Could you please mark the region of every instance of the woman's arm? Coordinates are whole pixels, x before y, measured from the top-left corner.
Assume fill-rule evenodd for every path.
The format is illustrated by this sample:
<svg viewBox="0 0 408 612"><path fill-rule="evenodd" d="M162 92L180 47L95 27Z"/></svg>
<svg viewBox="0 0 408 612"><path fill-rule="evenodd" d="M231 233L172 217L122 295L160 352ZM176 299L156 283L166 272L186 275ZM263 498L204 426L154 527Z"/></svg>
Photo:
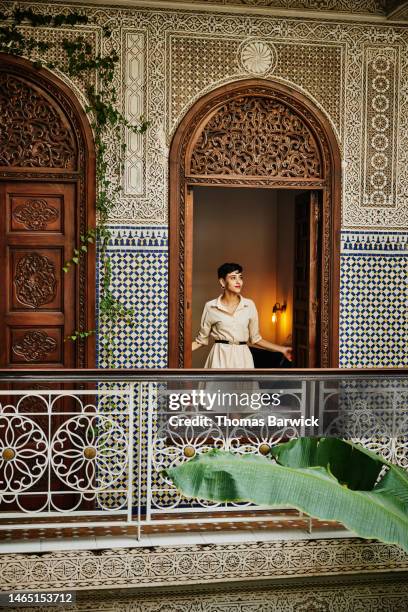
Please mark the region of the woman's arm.
<svg viewBox="0 0 408 612"><path fill-rule="evenodd" d="M292 348L275 344L263 339L259 332L259 328L258 315L257 310L255 305L251 300L251 315L249 321L249 341L251 346L255 346L266 349L272 351L281 352L290 362L292 359Z"/></svg>
<svg viewBox="0 0 408 612"><path fill-rule="evenodd" d="M201 321L200 329L198 335L192 343L192 351L197 349L204 345L208 345L209 341L209 337L211 329L211 324L208 311L207 303L203 310Z"/></svg>

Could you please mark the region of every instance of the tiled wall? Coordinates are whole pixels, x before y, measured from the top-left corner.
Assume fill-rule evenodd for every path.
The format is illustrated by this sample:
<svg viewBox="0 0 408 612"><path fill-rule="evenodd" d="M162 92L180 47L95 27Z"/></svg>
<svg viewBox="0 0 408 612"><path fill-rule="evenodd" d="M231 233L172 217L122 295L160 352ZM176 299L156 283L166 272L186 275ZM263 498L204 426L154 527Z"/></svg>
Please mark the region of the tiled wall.
<svg viewBox="0 0 408 612"><path fill-rule="evenodd" d="M155 226L145 227L111 226L112 239L108 250L113 270L112 289L123 304L134 310L134 317L113 330L111 348L107 349L99 340L97 347L97 367L136 368L161 368L167 366L167 324L168 302L168 251L167 228ZM98 337L103 339L107 330L101 327Z"/></svg>
<svg viewBox="0 0 408 612"><path fill-rule="evenodd" d="M385 232L343 231L342 237L340 303L340 367L399 367L408 366L407 338L408 334L408 234L399 232Z"/></svg>

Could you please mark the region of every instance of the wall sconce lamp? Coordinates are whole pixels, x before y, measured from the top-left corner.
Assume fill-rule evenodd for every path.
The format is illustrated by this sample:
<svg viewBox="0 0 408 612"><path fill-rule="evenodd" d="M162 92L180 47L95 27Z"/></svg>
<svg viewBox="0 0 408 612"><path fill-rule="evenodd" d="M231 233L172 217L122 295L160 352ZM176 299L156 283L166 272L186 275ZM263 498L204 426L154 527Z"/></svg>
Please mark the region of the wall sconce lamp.
<svg viewBox="0 0 408 612"><path fill-rule="evenodd" d="M277 313L280 312L282 313L286 311L286 303L282 304L282 305L278 302L274 304L272 311L272 323L276 323L277 321Z"/></svg>

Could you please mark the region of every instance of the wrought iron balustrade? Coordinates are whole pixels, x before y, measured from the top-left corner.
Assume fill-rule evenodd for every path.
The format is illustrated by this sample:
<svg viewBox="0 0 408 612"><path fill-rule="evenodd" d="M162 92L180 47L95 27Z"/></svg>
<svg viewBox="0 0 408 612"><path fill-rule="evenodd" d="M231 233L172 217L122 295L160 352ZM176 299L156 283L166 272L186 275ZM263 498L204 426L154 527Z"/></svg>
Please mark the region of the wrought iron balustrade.
<svg viewBox="0 0 408 612"><path fill-rule="evenodd" d="M86 526L134 525L140 532L150 525L199 524L283 521L299 524L299 517L310 525L310 521L292 509L265 509L249 504L221 504L182 496L162 471L213 448L239 453L267 454L273 445L300 436L331 435L357 441L408 469L408 376L405 370L385 370L284 370L228 371L191 370L43 370L0 371L0 529L19 529L34 524L43 528L68 525ZM279 398L277 405L261 406L260 395L271 400ZM211 407L202 400L210 395L215 399ZM247 406L240 401L247 396L251 400Z"/></svg>

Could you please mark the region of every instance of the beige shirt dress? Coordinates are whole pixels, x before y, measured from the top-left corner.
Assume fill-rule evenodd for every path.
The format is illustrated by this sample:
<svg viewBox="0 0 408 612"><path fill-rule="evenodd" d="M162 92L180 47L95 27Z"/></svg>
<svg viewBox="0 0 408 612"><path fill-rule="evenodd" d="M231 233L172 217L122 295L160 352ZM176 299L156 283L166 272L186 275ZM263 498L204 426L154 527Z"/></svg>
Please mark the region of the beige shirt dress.
<svg viewBox="0 0 408 612"><path fill-rule="evenodd" d="M222 303L221 296L206 303L203 311L200 330L195 340L198 344L208 345L210 336L216 340L230 341L233 344L214 343L203 368L245 369L254 368L253 357L247 345L238 342L248 342L253 345L262 339L259 330L258 315L256 307L252 300L240 296L240 302L232 315Z"/></svg>

